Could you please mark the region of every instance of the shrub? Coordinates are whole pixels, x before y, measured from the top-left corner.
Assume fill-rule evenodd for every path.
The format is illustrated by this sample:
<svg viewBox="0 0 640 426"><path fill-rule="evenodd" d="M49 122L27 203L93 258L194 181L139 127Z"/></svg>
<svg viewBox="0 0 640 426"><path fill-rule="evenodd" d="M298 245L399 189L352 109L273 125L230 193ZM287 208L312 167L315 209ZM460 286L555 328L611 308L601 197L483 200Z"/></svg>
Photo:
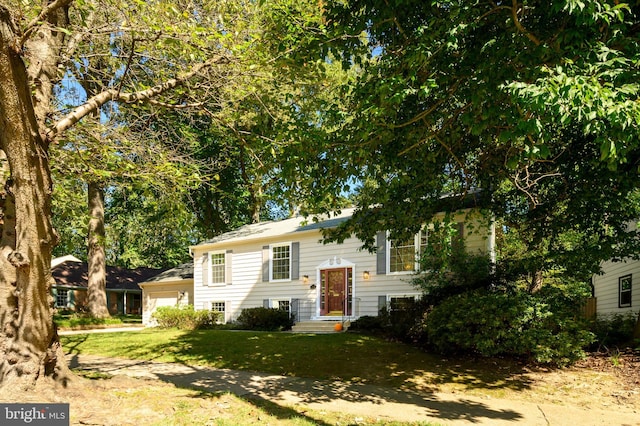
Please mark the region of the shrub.
<svg viewBox="0 0 640 426"><path fill-rule="evenodd" d="M157 323L160 328L175 328L191 330L203 328L212 328L220 319L220 313L218 312L203 310L195 310L191 304L184 306L165 306L157 308L152 317Z"/></svg>
<svg viewBox="0 0 640 426"><path fill-rule="evenodd" d="M576 301L552 290L533 295L520 291L495 291L483 289L454 296L447 299L430 313L426 321L426 328L429 344L441 353L462 352L469 352L485 356L507 355L527 357L541 363L550 363L558 365L566 365L584 357L584 348L593 341L593 334L586 329L584 322L573 307Z"/></svg>
<svg viewBox="0 0 640 426"><path fill-rule="evenodd" d="M239 328L247 330L270 331L279 331L290 330L294 323L294 320L287 311L273 308L255 307L257 308L246 308L242 310L236 322Z"/></svg>
<svg viewBox="0 0 640 426"><path fill-rule="evenodd" d="M602 348L609 349L615 347L624 347L633 345L633 332L637 320L636 315L632 311L625 314L618 314L598 316L593 322L591 328L595 336L594 348Z"/></svg>
<svg viewBox="0 0 640 426"><path fill-rule="evenodd" d="M388 336L408 343L423 344L425 339L424 332L424 323L429 307L428 301L425 299L412 300L414 299L405 299L398 306L391 305L380 310L379 316L383 329Z"/></svg>
<svg viewBox="0 0 640 426"><path fill-rule="evenodd" d="M371 316L367 315L360 317L349 325L349 331L368 332L380 332L383 328L383 324L381 316Z"/></svg>

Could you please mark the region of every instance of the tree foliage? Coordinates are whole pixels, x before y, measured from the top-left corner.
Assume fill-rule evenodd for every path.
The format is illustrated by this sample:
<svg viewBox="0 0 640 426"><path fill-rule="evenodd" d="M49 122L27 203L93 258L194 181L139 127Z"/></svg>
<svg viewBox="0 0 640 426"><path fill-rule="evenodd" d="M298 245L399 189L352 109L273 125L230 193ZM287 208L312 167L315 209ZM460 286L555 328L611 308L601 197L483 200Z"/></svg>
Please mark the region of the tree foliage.
<svg viewBox="0 0 640 426"><path fill-rule="evenodd" d="M364 182L354 218L330 238L339 239L353 231L372 247L374 232L385 228L412 234L442 206L440 198L444 192L465 195L482 187L485 196L478 199L478 206L490 208L506 231L518 236L524 246L519 263L532 277L532 288L536 288L541 272L560 269L587 276L597 270L601 259L639 253L636 232L628 232L627 224L640 216L636 194L640 153L640 66L638 39L640 4L590 0L524 1L504 2L482 1L393 1L359 0L327 2L326 17L335 52L341 52L343 64L362 68L357 83L348 89L349 111L336 141L327 151L328 176L342 176L339 185L355 175ZM334 192L340 189L327 178L323 186ZM361 60L357 53L369 52L369 60Z"/></svg>
<svg viewBox="0 0 640 426"><path fill-rule="evenodd" d="M251 89L259 77L267 77L273 94L277 96L280 56L287 59L309 32L298 25L320 21L311 14L311 2L189 1L121 2L117 0L20 2L0 1L0 70L5 77L0 82L0 144L3 154L2 211L3 215L0 266L0 348L0 386L31 387L37 379L52 378L65 383L69 378L52 319L50 260L58 236L51 224L52 185L49 160L55 146L57 171L64 174L75 173L72 163L94 182L106 185L116 179L114 195L130 187L136 193L140 169L154 176L143 184L142 191L160 182L169 182L181 173L188 182L194 176L170 165L163 158L172 146L163 142L172 140L154 132L136 135L131 129L152 129L136 118L145 117L144 111L200 109L209 117L232 127L224 115L240 104L269 113L275 104L299 119L279 127L274 151L276 156L291 139L296 125L305 119L293 85L283 98L274 98L273 103L263 104ZM274 58L266 55L269 51L259 47L279 43L263 36L277 33L285 42ZM317 120L309 120L306 128L315 130ZM303 19L285 19L286 13L295 18L299 10ZM293 36L282 35L279 30L291 32ZM270 174L278 167L265 167ZM258 103L244 103L253 97ZM254 110L256 121L262 115ZM175 189L169 186L154 191Z"/></svg>

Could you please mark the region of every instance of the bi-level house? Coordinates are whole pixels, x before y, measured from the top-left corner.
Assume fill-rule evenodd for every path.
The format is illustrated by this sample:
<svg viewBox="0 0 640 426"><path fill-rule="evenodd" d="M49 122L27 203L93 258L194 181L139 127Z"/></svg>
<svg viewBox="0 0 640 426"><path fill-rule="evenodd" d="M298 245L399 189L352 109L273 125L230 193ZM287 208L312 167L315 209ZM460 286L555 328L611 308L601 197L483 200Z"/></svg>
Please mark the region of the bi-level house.
<svg viewBox="0 0 640 426"><path fill-rule="evenodd" d="M195 308L222 312L226 322L237 318L242 309L261 306L288 310L297 321L319 320L352 320L364 315L377 315L380 308L395 300L420 297L420 292L410 283L417 266L418 254L429 238L428 227L406 242L390 241L383 231L376 236L377 248L375 254L361 248L363 243L353 236L340 244L336 243L323 244L321 230L336 226L351 216L353 209L344 209L341 214L313 223L302 217L247 225L189 248L193 258L193 275L185 274L171 278L143 284L144 320L148 324L153 306L192 303ZM494 250L494 229L477 211L467 209L456 212L454 216L460 236L464 238L467 250L491 255ZM164 300L158 304L160 295Z"/></svg>

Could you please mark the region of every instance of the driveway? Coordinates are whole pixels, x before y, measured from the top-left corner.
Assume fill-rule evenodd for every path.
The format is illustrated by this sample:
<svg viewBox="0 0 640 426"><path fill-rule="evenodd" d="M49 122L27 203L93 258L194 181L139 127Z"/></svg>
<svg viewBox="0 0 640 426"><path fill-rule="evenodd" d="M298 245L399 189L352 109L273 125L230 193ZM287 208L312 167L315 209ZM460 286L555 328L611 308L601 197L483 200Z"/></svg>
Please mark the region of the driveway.
<svg viewBox="0 0 640 426"><path fill-rule="evenodd" d="M130 360L75 354L69 354L68 359L70 367L86 370L98 371L114 375L122 374L134 377L159 379L183 387L199 389L211 392L228 392L248 398L264 399L280 405L302 405L313 409L339 412L378 418L382 421L414 422L419 421L448 425L512 425L516 423L522 425L627 425L640 426L640 413L613 411L592 410L575 407L469 396L462 394L436 393L425 395L399 391L389 388L335 381L323 381L266 374L169 363Z"/></svg>

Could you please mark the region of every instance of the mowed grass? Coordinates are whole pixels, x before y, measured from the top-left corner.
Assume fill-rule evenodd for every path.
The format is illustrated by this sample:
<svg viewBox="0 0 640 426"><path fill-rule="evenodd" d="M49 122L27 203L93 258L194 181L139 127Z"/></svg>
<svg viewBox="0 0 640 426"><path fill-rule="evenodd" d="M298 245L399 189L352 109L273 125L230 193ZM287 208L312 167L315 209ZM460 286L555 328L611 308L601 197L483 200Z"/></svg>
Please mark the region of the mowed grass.
<svg viewBox="0 0 640 426"><path fill-rule="evenodd" d="M255 371L283 375L324 380L331 379L431 392L437 390L463 390L480 389L501 392L506 389L521 390L528 387L527 379L522 374L522 366L512 362L465 360L448 360L401 343L389 341L373 336L350 333L320 334L307 334L206 330L188 331L151 329L135 332L103 333L60 336L65 352L198 365L238 370Z"/></svg>

